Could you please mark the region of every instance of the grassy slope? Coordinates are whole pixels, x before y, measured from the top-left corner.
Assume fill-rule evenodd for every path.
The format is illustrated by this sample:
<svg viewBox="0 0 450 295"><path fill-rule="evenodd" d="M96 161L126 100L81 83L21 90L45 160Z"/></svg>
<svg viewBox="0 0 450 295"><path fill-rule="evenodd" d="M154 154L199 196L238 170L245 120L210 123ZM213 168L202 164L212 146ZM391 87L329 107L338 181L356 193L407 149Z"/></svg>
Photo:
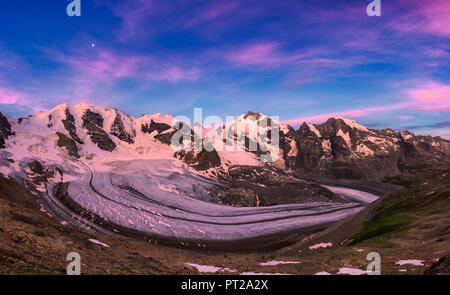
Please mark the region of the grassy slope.
<svg viewBox="0 0 450 295"><path fill-rule="evenodd" d="M441 234L448 236L450 220L450 170L444 170L425 176L419 181L400 191L391 194L385 197L381 202L373 216L365 225L364 229L359 233L353 236L353 245L365 241L369 241L372 243L378 243L389 242L391 237L396 233L398 234L405 231L420 230L429 232L428 238L435 238L439 239Z"/></svg>

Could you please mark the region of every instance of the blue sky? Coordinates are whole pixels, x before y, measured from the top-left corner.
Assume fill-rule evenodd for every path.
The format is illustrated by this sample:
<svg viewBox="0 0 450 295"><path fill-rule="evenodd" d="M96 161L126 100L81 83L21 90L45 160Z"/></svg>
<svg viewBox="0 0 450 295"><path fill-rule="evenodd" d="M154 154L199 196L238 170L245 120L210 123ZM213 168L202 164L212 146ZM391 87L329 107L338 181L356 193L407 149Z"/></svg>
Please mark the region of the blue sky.
<svg viewBox="0 0 450 295"><path fill-rule="evenodd" d="M235 116L250 110L275 116L296 126L305 120L315 123L323 122L328 117L338 115L351 118L369 127L376 128L412 129L416 133L440 135L450 139L450 2L445 0L425 1L402 0L396 1L381 1L381 17L368 17L366 11L367 1L273 1L199 1L175 0L171 1L141 0L127 1L81 0L81 17L68 17L66 11L67 1L32 1L19 0L0 2L0 111L12 117L27 115L39 109L49 109L62 102L77 103L85 102L107 107L115 107L136 117L144 113L168 113L193 117L193 107L203 107L204 115Z"/></svg>

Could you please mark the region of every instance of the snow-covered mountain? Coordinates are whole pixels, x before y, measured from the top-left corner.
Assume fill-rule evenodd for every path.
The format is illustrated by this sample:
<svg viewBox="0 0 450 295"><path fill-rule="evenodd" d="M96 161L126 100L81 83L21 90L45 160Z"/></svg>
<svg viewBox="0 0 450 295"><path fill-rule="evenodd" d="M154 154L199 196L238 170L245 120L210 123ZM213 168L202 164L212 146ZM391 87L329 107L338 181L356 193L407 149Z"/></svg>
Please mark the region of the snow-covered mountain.
<svg viewBox="0 0 450 295"><path fill-rule="evenodd" d="M12 151L12 158L30 155L46 158L83 158L92 160L106 158L140 159L155 158L179 159L200 171L227 173L227 168L235 165L256 166L272 165L283 170L306 175L340 178L380 180L385 177L394 176L418 166L426 166L450 164L450 143L440 137L416 136L409 131L396 132L388 128L381 130L368 129L349 119L338 117L328 119L325 123L318 125L303 123L298 130L275 121L263 114L250 112L240 115L233 121L198 135L194 132L195 128L188 127L193 147L196 139L211 146L208 150L202 148L188 152L173 150L170 145L172 138L179 128L172 128L172 115L153 114L134 118L114 108L106 108L85 104L74 105L62 104L48 111L39 111L28 117L8 121L4 116L0 116L0 146ZM273 163L264 161L264 156L269 158L275 147L277 147Z"/></svg>
<svg viewBox="0 0 450 295"><path fill-rule="evenodd" d="M172 116L159 114L134 118L116 109L84 104L75 105L63 104L48 111L39 111L30 116L13 120L0 115L0 174L14 180L26 189L32 203L64 224L107 233L111 235L125 235L179 246L223 248L229 249L236 246L254 248L248 241L264 236L266 241L259 246L266 247L295 241L293 233L303 229L310 233L323 231L329 224L350 217L378 197L371 194L307 182L291 177L295 174L341 178L379 179L419 167L449 163L449 142L439 138L416 136L408 132L395 132L389 129L371 130L345 118L331 118L322 125L303 124L298 130L278 122L262 114L249 112L218 128L197 133L189 126L181 124L172 125ZM203 147L189 151L173 150L172 142L194 146L200 142ZM234 130L230 141L216 135L222 131ZM172 139L181 131L188 138L187 143ZM273 162L263 160L263 156L274 158ZM281 231L286 240L278 238Z"/></svg>
<svg viewBox="0 0 450 295"><path fill-rule="evenodd" d="M413 173L417 170L441 167L448 167L450 163L450 142L439 137L423 136L417 136L408 131L396 132L389 128L381 130L368 129L352 120L338 117L328 119L325 123L318 125L303 123L298 130L286 133L286 160L287 166L298 173L335 178L364 179L378 181L404 173Z"/></svg>

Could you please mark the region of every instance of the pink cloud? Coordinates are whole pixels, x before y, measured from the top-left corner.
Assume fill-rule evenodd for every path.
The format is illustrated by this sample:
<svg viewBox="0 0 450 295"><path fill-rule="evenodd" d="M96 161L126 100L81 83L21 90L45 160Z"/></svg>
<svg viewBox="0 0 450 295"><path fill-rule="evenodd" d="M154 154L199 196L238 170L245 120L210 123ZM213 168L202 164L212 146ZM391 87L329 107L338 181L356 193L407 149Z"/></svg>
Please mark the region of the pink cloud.
<svg viewBox="0 0 450 295"><path fill-rule="evenodd" d="M409 104L400 102L396 104L385 106L370 107L366 108L343 111L331 113L326 113L307 117L303 117L295 119L288 120L281 123L288 124L294 126L299 125L304 122L316 123L320 123L325 121L331 117L341 117L356 118L365 117L375 113L392 111L393 110L404 109Z"/></svg>
<svg viewBox="0 0 450 295"><path fill-rule="evenodd" d="M239 3L233 2L226 2L224 3L220 3L214 6L210 6L196 14L191 18L186 21L184 28L190 28L197 25L212 21L213 20L237 9Z"/></svg>
<svg viewBox="0 0 450 295"><path fill-rule="evenodd" d="M69 57L67 56L61 61L70 66L78 73L82 74L83 78L95 79L100 81L107 82L113 79L131 77L135 75L139 67L148 61L147 57L129 55L125 56L119 55L109 51L98 51L94 56L74 57Z"/></svg>
<svg viewBox="0 0 450 295"><path fill-rule="evenodd" d="M407 32L420 32L442 36L450 36L450 2L447 0L421 1L409 0L404 0L392 5L399 5L398 8L401 13L399 18L392 22L391 26L397 30Z"/></svg>
<svg viewBox="0 0 450 295"><path fill-rule="evenodd" d="M23 93L20 93L13 89L0 87L0 104L17 104L22 105L27 103L27 99L26 101L25 96Z"/></svg>
<svg viewBox="0 0 450 295"><path fill-rule="evenodd" d="M437 48L433 48L431 49L427 49L423 52L428 56L434 58L444 58L448 56L450 54L445 50Z"/></svg>
<svg viewBox="0 0 450 295"><path fill-rule="evenodd" d="M411 103L410 107L422 110L435 112L450 111L450 86L432 81L430 81L413 89L408 90L407 92L411 98Z"/></svg>
<svg viewBox="0 0 450 295"><path fill-rule="evenodd" d="M415 88L409 89L405 91L406 95L406 99L397 103L390 105L364 108L316 115L287 120L282 123L294 126L299 125L304 122L319 123L326 121L328 118L340 116L342 117L357 118L366 117L373 114L378 113L388 112L396 110L411 110L431 112L446 112L450 111L450 86L429 80L427 83L422 84ZM397 120L409 120L414 117L409 116L397 116Z"/></svg>
<svg viewBox="0 0 450 295"><path fill-rule="evenodd" d="M150 73L146 76L151 80L156 81L160 81L177 82L182 81L197 80L199 76L199 70L195 68L186 70L177 66L172 66L172 67L157 73Z"/></svg>
<svg viewBox="0 0 450 295"><path fill-rule="evenodd" d="M241 65L255 65L272 66L283 65L288 63L292 63L298 61L306 55L292 54L282 53L279 48L281 48L279 44L275 42L266 42L239 48L235 48L235 49L225 54L226 59L233 63Z"/></svg>
<svg viewBox="0 0 450 295"><path fill-rule="evenodd" d="M134 1L126 1L119 4L110 4L108 1L107 5L113 12L117 16L122 19L122 26L120 30L119 39L128 39L136 37L142 37L150 32L148 26L144 26L146 20L152 15L156 15L160 12L160 8L154 1L150 0L136 0Z"/></svg>
<svg viewBox="0 0 450 295"><path fill-rule="evenodd" d="M408 121L413 119L415 117L409 116L397 116L396 119L400 121Z"/></svg>

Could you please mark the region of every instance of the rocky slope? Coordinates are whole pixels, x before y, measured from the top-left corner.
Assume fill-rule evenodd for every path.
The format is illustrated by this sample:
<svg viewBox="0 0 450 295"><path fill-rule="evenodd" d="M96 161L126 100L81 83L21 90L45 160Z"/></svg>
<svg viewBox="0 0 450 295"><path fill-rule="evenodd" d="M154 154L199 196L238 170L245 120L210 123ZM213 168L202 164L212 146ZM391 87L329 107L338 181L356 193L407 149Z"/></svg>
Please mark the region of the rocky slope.
<svg viewBox="0 0 450 295"><path fill-rule="evenodd" d="M11 130L11 126L7 118L0 112L0 149L5 147L5 140L7 140L9 136L10 136L14 134Z"/></svg>

